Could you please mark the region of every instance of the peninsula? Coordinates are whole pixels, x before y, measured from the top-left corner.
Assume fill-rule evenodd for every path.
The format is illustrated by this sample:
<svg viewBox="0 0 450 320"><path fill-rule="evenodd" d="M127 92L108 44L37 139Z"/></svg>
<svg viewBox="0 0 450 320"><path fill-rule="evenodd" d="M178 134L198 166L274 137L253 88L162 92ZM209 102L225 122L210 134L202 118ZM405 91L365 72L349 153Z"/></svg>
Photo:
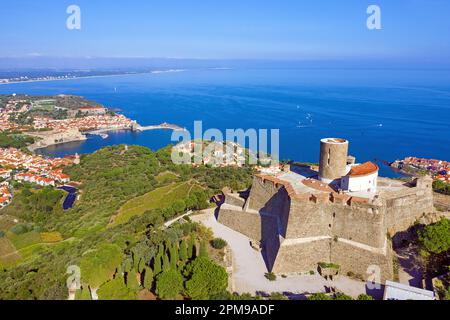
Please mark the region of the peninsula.
<svg viewBox="0 0 450 320"><path fill-rule="evenodd" d="M33 138L35 142L27 147L32 152L38 149L60 144L77 141L87 140L87 134L99 135L103 138L108 138L107 131L130 130L139 132L149 130L170 130L181 131L186 130L174 124L164 123L158 125L142 126L135 121L104 106L95 102L87 100L82 97L68 95L44 96L12 95L8 96L0 96L0 131L7 132L17 132Z"/></svg>

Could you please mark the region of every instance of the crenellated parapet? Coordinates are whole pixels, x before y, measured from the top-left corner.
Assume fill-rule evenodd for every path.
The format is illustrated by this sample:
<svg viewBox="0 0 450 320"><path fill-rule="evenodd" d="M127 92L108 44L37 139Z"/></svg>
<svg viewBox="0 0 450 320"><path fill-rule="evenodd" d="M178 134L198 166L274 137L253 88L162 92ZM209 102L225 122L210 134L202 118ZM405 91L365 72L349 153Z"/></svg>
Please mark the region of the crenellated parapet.
<svg viewBox="0 0 450 320"><path fill-rule="evenodd" d="M262 185L269 183L277 190L284 188L291 201L304 202L319 204L338 204L346 206L351 206L354 204L373 204L374 199L359 197L337 192L327 185L322 183L319 181L311 179L306 179L302 181L303 184L311 188L312 192L297 193L291 183L280 179L275 176L263 175L255 175L255 178L259 180Z"/></svg>

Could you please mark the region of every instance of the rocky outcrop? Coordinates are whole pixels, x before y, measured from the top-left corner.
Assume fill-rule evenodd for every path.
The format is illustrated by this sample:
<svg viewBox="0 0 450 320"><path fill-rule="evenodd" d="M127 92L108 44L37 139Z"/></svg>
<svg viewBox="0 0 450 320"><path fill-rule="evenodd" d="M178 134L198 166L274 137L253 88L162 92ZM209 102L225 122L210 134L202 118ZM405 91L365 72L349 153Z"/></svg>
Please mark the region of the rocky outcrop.
<svg viewBox="0 0 450 320"><path fill-rule="evenodd" d="M28 147L29 151L34 151L38 149L45 148L50 146L55 145L71 142L79 141L83 141L88 138L77 129L70 129L62 131L49 131L29 133L28 135L33 136L37 141L33 144Z"/></svg>

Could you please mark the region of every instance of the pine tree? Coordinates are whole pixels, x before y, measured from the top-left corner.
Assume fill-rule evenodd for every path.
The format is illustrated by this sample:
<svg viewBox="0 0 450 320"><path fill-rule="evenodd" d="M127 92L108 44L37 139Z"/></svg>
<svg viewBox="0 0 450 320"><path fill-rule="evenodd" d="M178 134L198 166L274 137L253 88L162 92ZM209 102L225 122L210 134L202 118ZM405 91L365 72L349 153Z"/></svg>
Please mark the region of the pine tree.
<svg viewBox="0 0 450 320"><path fill-rule="evenodd" d="M144 287L149 290L151 290L153 286L154 276L152 269L150 267L146 267L144 268L145 272L144 283Z"/></svg>
<svg viewBox="0 0 450 320"><path fill-rule="evenodd" d="M187 246L185 241L183 240L180 245L180 257L181 261L185 262L188 258L188 251Z"/></svg>
<svg viewBox="0 0 450 320"><path fill-rule="evenodd" d="M162 256L158 254L155 258L154 263L154 275L158 275L162 271L162 267L161 262Z"/></svg>

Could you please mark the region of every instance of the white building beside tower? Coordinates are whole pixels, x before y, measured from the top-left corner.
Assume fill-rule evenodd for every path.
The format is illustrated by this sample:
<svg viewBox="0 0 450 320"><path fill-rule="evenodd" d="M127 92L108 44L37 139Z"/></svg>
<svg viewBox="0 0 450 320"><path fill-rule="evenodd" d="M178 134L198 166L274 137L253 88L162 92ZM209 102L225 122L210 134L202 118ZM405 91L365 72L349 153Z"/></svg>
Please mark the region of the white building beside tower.
<svg viewBox="0 0 450 320"><path fill-rule="evenodd" d="M371 162L367 162L360 165L353 166L348 174L341 179L341 189L345 191L352 192L362 192L377 193L377 184L379 169L377 165Z"/></svg>

